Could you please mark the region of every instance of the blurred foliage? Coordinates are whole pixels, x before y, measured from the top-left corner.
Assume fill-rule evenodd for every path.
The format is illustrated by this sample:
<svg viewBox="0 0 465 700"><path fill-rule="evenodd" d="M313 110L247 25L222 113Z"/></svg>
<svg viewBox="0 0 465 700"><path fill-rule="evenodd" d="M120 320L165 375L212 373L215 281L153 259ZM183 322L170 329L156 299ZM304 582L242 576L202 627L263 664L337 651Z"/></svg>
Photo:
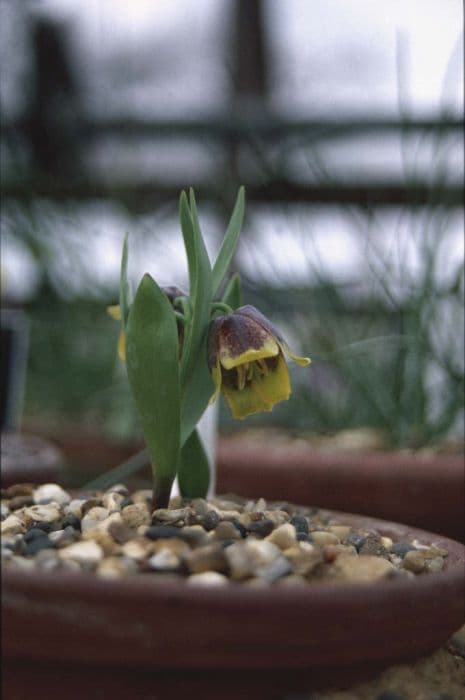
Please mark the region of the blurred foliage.
<svg viewBox="0 0 465 700"><path fill-rule="evenodd" d="M449 138L440 137L434 144L437 165L428 174L433 185L431 205L399 209L398 222L387 232L376 208L344 207L342 212L357 233L366 266L354 285L339 284L323 272L312 244L311 222L303 223L301 245L312 286L294 287L271 272L273 284L244 276L244 300L259 307L280 328L297 352L311 356L314 365L293 377L293 399L276 407L272 413L253 417L245 423L232 422L223 405L219 420L223 430L272 425L296 431L330 434L343 429L369 426L382 432L388 445L414 447L438 443L453 435L463 438L463 410L464 278L463 261L452 262L449 255L454 210L441 206L441 193L447 184L448 170L441 165L451 144ZM25 416L38 416L51 422L80 421L120 440L138 434L138 426L123 367L116 358L118 327L105 313L105 307L117 299L116 279L113 294L100 278L83 239L106 241L100 231L83 232L74 207L36 202L25 208L10 201L2 214L7 234L26 247L42 275L37 295L27 306L31 321L29 368L25 401ZM307 146L308 161L318 181L338 185L315 148ZM413 159L407 163L405 185L414 184L419 171ZM89 205L80 215L84 219L102 211ZM412 243L416 259L413 269L406 253ZM289 229L294 235L293 206L289 208ZM382 246L384 234L396 243L392 248ZM151 225L147 233L152 237L163 228ZM106 221L114 228L116 217Z"/></svg>
<svg viewBox="0 0 465 700"><path fill-rule="evenodd" d="M461 265L449 286L440 290L434 285L433 270L429 267L407 297L397 302L394 298L386 299L386 290L368 299L355 301L353 292L322 278L316 287L280 289L259 287L245 279L245 298L272 318L298 349L303 349L311 355L314 364L305 372L293 376L293 394L291 400L276 407L272 413L253 417L245 423L232 421L223 405L220 416L222 429L238 429L249 425L276 426L291 430L329 434L347 428L369 426L381 430L390 445L417 447L441 441L457 426L463 411L462 323L463 271ZM25 408L25 416L38 416L53 422L80 422L121 440L138 435L138 426L123 367L115 354L119 326L105 314L106 299L80 299L67 303L46 288L28 307L31 323L29 363ZM448 317L446 324L444 314L446 306Z"/></svg>
<svg viewBox="0 0 465 700"><path fill-rule="evenodd" d="M124 370L116 355L116 348L119 326L105 313L105 304L101 301L81 299L66 303L55 295L43 295L27 307L30 321L29 361L24 410L25 417L37 417L40 421L55 424L79 423L100 431L108 436L121 439L132 438L136 429L137 422Z"/></svg>

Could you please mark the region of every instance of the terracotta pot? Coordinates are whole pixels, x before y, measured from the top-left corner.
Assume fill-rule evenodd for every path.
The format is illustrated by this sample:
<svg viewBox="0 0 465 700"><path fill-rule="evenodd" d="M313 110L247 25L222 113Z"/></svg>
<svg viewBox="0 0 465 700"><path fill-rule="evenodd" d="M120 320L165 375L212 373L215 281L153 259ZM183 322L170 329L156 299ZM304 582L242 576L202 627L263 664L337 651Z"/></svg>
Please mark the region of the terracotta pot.
<svg viewBox="0 0 465 700"><path fill-rule="evenodd" d="M431 530L465 542L465 480L464 457L459 454L415 454L404 452L321 452L302 443L285 445L248 439L222 438L218 450L218 491L268 499L311 504L383 518Z"/></svg>
<svg viewBox="0 0 465 700"><path fill-rule="evenodd" d="M465 547L444 537L386 522L335 513L331 514L357 527L374 528L396 540L418 538L421 542L438 544L449 551L445 569L440 573L368 584L314 584L304 589L288 588L251 589L239 585L218 589L205 589L164 582L155 584L152 577L143 575L116 581L101 580L89 574L35 573L7 570L3 574L2 613L3 682L6 698L43 700L60 694L71 700L86 698L155 700L190 697L271 700L335 684L347 685L395 662L408 660L438 648L464 621Z"/></svg>

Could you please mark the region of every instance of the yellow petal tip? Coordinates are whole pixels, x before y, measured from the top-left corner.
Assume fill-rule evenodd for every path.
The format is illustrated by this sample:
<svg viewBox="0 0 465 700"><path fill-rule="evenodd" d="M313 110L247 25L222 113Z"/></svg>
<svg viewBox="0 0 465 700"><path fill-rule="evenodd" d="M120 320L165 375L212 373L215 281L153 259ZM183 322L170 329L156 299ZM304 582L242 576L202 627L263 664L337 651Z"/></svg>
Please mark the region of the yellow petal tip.
<svg viewBox="0 0 465 700"><path fill-rule="evenodd" d="M120 307L117 303L116 305L111 305L106 308L107 313L115 320L120 321L121 319L121 311Z"/></svg>

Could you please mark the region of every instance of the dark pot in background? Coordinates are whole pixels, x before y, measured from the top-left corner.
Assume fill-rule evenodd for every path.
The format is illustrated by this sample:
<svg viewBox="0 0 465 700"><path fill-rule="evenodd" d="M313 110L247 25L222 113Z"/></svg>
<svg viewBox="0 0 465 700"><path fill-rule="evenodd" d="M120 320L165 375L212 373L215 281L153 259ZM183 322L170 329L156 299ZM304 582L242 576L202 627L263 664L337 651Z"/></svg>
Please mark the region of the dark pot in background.
<svg viewBox="0 0 465 700"><path fill-rule="evenodd" d="M398 451L342 452L321 452L302 441L279 444L262 437L258 439L233 437L220 440L218 448L218 491L265 498L271 500L284 500L368 515L408 524L442 534L465 542L465 480L464 457L460 454L427 454Z"/></svg>
<svg viewBox="0 0 465 700"><path fill-rule="evenodd" d="M300 503L382 518L426 529L465 542L465 467L463 454L370 450L322 451L303 440L283 442L267 439L266 433L258 437L243 436L219 437L217 456L217 492ZM66 486L78 486L126 460L143 448L141 443L116 442L105 438L100 433L77 426L60 427L56 430L37 421L27 421L27 431L53 441L68 464L57 479ZM150 486L150 471L148 467L129 481L135 486ZM11 475L9 483L22 480Z"/></svg>
<svg viewBox="0 0 465 700"><path fill-rule="evenodd" d="M51 442L35 435L31 435L20 433L3 433L1 437L1 486L5 488L16 483L33 483L62 482L65 466L65 460L61 451Z"/></svg>
<svg viewBox="0 0 465 700"><path fill-rule="evenodd" d="M374 528L398 542L416 538L425 543L433 542L449 551L444 571L419 577L366 584L316 584L303 588L252 589L240 585L217 589L198 588L171 581L156 584L147 574L109 582L88 574L30 572L5 570L2 579L2 614L3 686L6 698L44 700L61 694L72 700L111 698L115 700L160 700L193 697L232 699L276 700L296 694L335 685L347 686L401 660L405 662L437 649L464 623L465 547L456 542L404 526L346 514L343 521L356 527Z"/></svg>

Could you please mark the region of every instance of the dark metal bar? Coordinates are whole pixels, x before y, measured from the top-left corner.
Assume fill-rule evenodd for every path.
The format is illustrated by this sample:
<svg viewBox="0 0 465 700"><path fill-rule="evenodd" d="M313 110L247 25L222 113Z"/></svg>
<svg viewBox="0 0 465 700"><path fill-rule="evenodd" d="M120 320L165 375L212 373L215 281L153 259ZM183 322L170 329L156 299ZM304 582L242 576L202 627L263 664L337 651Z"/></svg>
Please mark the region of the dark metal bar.
<svg viewBox="0 0 465 700"><path fill-rule="evenodd" d="M296 136L305 136L321 139L328 139L364 135L368 133L389 132L399 133L420 131L443 132L457 131L463 134L464 122L458 118L432 119L415 119L409 120L370 118L355 118L337 119L330 117L323 119L287 120L263 114L255 116L227 115L223 118L161 120L153 119L149 120L126 118L89 120L84 118L75 124L79 133L90 138L112 137L165 139L170 138L189 137L213 139L249 139L253 137L263 139L272 139ZM2 133L5 138L22 130L22 124L18 122L3 122Z"/></svg>
<svg viewBox="0 0 465 700"><path fill-rule="evenodd" d="M259 184L253 182L245 183L248 201L260 203L354 204L360 206L414 206L437 205L450 207L463 206L463 190L460 184L449 185L444 189L435 188L423 182L414 185L404 186L391 182L370 183L362 182L352 185L340 184L309 184L303 185L286 182L273 181ZM138 183L127 183L110 186L98 181L81 181L77 182L57 181L51 182L39 177L36 181L3 182L1 190L3 199L10 198L27 201L39 198L47 198L59 201L97 199L108 199L118 201L134 212L149 211L162 201L177 200L180 189L193 185L200 199L221 202L231 193L231 199L236 189L236 183L213 181L205 182L169 184L162 182Z"/></svg>

